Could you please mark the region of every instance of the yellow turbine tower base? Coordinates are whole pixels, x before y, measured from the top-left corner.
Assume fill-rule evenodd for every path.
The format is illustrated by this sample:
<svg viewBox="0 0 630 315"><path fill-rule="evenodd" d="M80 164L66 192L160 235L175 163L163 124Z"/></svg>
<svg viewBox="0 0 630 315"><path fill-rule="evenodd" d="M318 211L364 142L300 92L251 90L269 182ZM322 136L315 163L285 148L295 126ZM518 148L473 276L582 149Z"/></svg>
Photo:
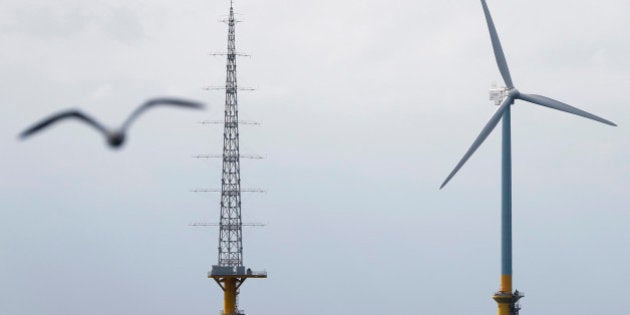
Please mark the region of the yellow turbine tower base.
<svg viewBox="0 0 630 315"><path fill-rule="evenodd" d="M518 314L520 307L517 302L524 296L522 293L517 290L512 292L512 275L501 275L501 283L500 290L494 294L493 299L497 302L498 306L498 315L513 315Z"/></svg>
<svg viewBox="0 0 630 315"><path fill-rule="evenodd" d="M498 306L498 315L511 315L511 310L513 302L513 297L511 293L512 292L504 292L498 291L493 297L493 299L497 302Z"/></svg>

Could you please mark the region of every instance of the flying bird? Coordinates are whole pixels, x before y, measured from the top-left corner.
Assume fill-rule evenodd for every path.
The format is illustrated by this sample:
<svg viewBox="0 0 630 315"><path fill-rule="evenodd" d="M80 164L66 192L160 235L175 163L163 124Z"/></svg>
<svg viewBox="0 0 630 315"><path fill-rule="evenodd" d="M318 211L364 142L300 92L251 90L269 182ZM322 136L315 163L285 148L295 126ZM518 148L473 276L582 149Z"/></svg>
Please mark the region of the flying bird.
<svg viewBox="0 0 630 315"><path fill-rule="evenodd" d="M70 119L77 119L93 127L102 133L105 137L110 147L115 148L120 148L124 142L126 137L125 134L132 123L145 111L156 106L167 105L196 109L204 109L204 104L198 102L190 101L174 98L155 98L147 101L135 110L131 114L122 125L119 129L109 129L91 117L78 110L74 109L67 110L51 116L39 122L22 132L19 136L20 139L24 139L59 121Z"/></svg>

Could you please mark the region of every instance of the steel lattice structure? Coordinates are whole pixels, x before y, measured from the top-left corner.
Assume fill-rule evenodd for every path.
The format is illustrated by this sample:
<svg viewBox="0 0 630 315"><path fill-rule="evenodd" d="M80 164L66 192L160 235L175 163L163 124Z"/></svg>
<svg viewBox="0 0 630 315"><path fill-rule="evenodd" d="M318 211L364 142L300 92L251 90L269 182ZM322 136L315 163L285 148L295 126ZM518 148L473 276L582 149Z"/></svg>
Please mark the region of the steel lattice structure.
<svg viewBox="0 0 630 315"><path fill-rule="evenodd" d="M240 166L239 135L238 102L238 89L236 71L236 58L243 55L236 52L235 37L235 26L236 22L232 2L230 1L229 18L225 21L228 25L228 46L226 54L227 58L225 92L225 105L222 162L222 176L219 231L218 264L213 266L207 277L214 279L224 293L224 300L223 315L240 315L244 314L238 307L238 297L241 286L247 278L267 278L266 272L253 271L243 265L242 229L243 225L241 218L241 192L259 192L259 190L241 190Z"/></svg>
<svg viewBox="0 0 630 315"><path fill-rule="evenodd" d="M224 129L223 140L223 153L221 199L220 225L218 255L218 266L243 266L242 228L241 213L241 196L239 135L238 112L238 91L236 69L235 22L233 7L230 6L228 25L227 63L226 70Z"/></svg>

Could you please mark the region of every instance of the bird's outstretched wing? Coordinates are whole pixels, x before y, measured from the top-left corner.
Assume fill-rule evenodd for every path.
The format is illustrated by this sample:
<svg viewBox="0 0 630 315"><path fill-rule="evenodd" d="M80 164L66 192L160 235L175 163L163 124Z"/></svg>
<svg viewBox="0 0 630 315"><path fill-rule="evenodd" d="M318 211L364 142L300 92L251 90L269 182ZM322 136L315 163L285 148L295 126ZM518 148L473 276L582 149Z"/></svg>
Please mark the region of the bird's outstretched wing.
<svg viewBox="0 0 630 315"><path fill-rule="evenodd" d="M147 101L134 111L128 118L123 125L122 128L123 131L127 129L131 124L134 121L146 110L152 107L160 105L169 105L197 109L204 109L204 104L198 102L185 100L176 98L155 98Z"/></svg>
<svg viewBox="0 0 630 315"><path fill-rule="evenodd" d="M102 125L98 122L89 116L77 110L69 110L62 112L45 119L29 128L24 131L20 134L20 138L23 139L35 133L36 133L54 123L64 119L71 118L75 118L81 120L107 135L108 133L107 129Z"/></svg>

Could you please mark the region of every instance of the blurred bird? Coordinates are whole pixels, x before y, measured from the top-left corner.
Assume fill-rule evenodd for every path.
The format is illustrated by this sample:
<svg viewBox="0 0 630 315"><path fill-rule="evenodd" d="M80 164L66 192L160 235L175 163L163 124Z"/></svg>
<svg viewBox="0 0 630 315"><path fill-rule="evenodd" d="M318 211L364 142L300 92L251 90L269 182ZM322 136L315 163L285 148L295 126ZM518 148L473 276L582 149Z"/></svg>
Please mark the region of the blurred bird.
<svg viewBox="0 0 630 315"><path fill-rule="evenodd" d="M196 109L200 109L204 108L204 104L197 102L184 100L173 98L155 98L147 101L135 110L127 119L120 128L111 130L107 128L89 116L78 110L68 110L54 115L36 124L24 131L19 135L20 139L24 139L56 122L70 118L76 118L90 125L103 133L110 147L115 148L120 148L125 140L125 133L133 121L145 111L150 108L160 105L169 105Z"/></svg>

